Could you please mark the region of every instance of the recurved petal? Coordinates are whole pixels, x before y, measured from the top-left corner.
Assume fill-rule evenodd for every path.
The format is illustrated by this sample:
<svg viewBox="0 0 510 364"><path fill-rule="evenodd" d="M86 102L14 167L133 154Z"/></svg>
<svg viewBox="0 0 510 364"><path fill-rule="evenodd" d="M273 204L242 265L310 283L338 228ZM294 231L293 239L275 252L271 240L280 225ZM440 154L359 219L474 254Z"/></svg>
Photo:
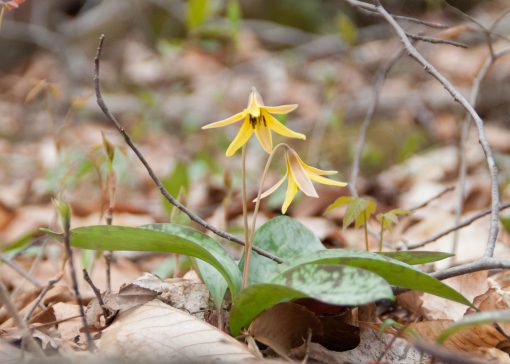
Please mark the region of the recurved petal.
<svg viewBox="0 0 510 364"><path fill-rule="evenodd" d="M288 148L286 155L286 159L288 167L290 170L289 176L289 180L293 180L296 184L307 196L312 197L319 197L306 170L302 166L299 162L297 154L294 150Z"/></svg>
<svg viewBox="0 0 510 364"><path fill-rule="evenodd" d="M230 157L240 148L246 143L253 133L253 128L250 123L248 118L246 118L241 127L238 133L232 142L229 146L226 152L226 157Z"/></svg>
<svg viewBox="0 0 510 364"><path fill-rule="evenodd" d="M311 180L322 184L335 186L342 187L346 186L348 184L347 183L339 181L337 181L327 178L314 174L308 174Z"/></svg>
<svg viewBox="0 0 510 364"><path fill-rule="evenodd" d="M307 164L297 155L299 162L302 166L305 169L309 172L316 174L320 176L327 175L332 175L338 173L337 171L332 170L326 171L328 170L322 170L311 166Z"/></svg>
<svg viewBox="0 0 510 364"><path fill-rule="evenodd" d="M287 174L285 174L279 181L267 190L261 194L260 199L262 199L268 196L278 189L283 183L287 177ZM256 198L252 201L255 202L256 202L257 198Z"/></svg>
<svg viewBox="0 0 510 364"><path fill-rule="evenodd" d="M267 153L271 153L272 149L272 137L270 131L270 130L264 123L258 122L257 123L255 128L255 132L256 136L260 143L262 147Z"/></svg>
<svg viewBox="0 0 510 364"><path fill-rule="evenodd" d="M260 114L260 107L263 105L260 94L258 92L255 87L252 87L251 93L250 93L248 105L245 111L255 117L258 117Z"/></svg>
<svg viewBox="0 0 510 364"><path fill-rule="evenodd" d="M296 104L288 104L290 105L270 106L263 106L262 109L270 113L277 114L286 114L291 112L297 108L299 106Z"/></svg>
<svg viewBox="0 0 510 364"><path fill-rule="evenodd" d="M288 208L295 196L298 190L298 187L294 181L290 178L289 177L288 182L287 189L284 201L282 207L282 214L285 214Z"/></svg>
<svg viewBox="0 0 510 364"><path fill-rule="evenodd" d="M300 139L305 140L306 136L303 134L296 132L295 132L288 128L267 112L263 111L263 115L269 128L281 135L287 137Z"/></svg>
<svg viewBox="0 0 510 364"><path fill-rule="evenodd" d="M221 127L229 125L234 123L237 122L247 115L245 111L243 111L223 120L222 120L208 124L202 127L202 129L207 129Z"/></svg>

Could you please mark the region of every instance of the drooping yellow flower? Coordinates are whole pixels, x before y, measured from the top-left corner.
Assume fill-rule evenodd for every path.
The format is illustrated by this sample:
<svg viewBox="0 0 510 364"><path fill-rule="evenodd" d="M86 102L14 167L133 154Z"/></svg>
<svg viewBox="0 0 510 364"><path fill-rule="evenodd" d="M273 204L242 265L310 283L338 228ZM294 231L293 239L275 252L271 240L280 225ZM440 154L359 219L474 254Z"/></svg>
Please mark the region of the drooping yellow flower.
<svg viewBox="0 0 510 364"><path fill-rule="evenodd" d="M261 194L261 198L265 198L281 186L287 178L287 189L284 201L282 207L282 213L285 214L288 208L298 191L298 189L304 192L305 195L316 198L319 197L312 182L313 181L323 184L341 187L346 186L348 183L333 180L322 176L337 174L337 171L326 171L310 166L303 162L297 153L292 148L287 148L285 153L286 173L283 178L279 180L276 184L263 193Z"/></svg>
<svg viewBox="0 0 510 364"><path fill-rule="evenodd" d="M227 157L231 156L249 140L254 132L263 149L269 154L272 150L272 136L270 130L287 137L301 139L306 139L305 135L291 130L276 119L272 114L286 114L296 109L298 105L294 104L277 106L265 106L257 91L253 86L249 99L248 105L243 111L223 120L219 121L203 126L202 129L207 129L221 127L225 126L244 120L240 129L237 135L229 146L226 152Z"/></svg>

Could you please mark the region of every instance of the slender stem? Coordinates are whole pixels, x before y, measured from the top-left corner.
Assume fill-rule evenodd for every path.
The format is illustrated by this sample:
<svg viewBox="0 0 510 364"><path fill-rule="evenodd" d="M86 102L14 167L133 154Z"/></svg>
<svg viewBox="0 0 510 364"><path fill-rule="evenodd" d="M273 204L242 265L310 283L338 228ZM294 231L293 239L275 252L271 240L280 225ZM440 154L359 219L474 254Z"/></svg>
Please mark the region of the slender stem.
<svg viewBox="0 0 510 364"><path fill-rule="evenodd" d="M380 221L381 226L380 233L379 248L379 252L382 252L383 245L383 241L384 225L384 221L385 219L384 214L381 218L381 223Z"/></svg>
<svg viewBox="0 0 510 364"><path fill-rule="evenodd" d="M257 197L255 201L255 205L254 210L250 232L249 236L246 239L246 246L252 247L253 240L256 229L256 223L259 210L263 186L273 158L279 148L284 147L288 148L288 145L284 143L281 143L274 147L267 160L260 180L258 188ZM245 259L245 263L244 267L247 272L249 272L250 265L251 261L251 252L248 252L250 259ZM248 256L245 252L245 257Z"/></svg>
<svg viewBox="0 0 510 364"><path fill-rule="evenodd" d="M249 282L249 275L251 255L251 243L249 238L250 234L248 223L247 208L247 202L246 173L246 143L242 148L242 199L243 219L245 240L244 253L243 285L242 283L242 287L243 289L247 287Z"/></svg>
<svg viewBox="0 0 510 364"><path fill-rule="evenodd" d="M72 286L79 307L80 315L82 320L83 328L87 342L87 347L90 352L94 352L95 347L93 342L88 324L85 316L85 312L83 304L83 300L80 292L78 286L78 282L73 258L73 254L70 242L70 219L66 218L63 222L64 226L64 241L66 249L66 252L69 264Z"/></svg>
<svg viewBox="0 0 510 364"><path fill-rule="evenodd" d="M259 197L262 195L262 191L267 174L273 158L279 148L283 147L288 148L288 145L285 143L280 143L273 149L266 162L259 184L257 196L254 209L254 215L252 221L250 240L252 241L255 233L256 227L256 222L260 205L261 198Z"/></svg>
<svg viewBox="0 0 510 364"><path fill-rule="evenodd" d="M367 215L366 210L363 211L364 217L364 229L365 245L367 253L369 251L368 234L368 226Z"/></svg>

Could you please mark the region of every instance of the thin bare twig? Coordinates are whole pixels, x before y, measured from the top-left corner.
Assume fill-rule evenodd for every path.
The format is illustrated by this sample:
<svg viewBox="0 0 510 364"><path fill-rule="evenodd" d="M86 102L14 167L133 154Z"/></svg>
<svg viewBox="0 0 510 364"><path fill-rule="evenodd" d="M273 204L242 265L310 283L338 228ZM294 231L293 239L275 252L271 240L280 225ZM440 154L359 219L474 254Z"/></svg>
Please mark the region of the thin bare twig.
<svg viewBox="0 0 510 364"><path fill-rule="evenodd" d="M440 198L447 193L455 189L455 187L453 186L449 186L437 194L416 206L408 209L406 210L413 212L420 209L425 207L431 203L432 202Z"/></svg>
<svg viewBox="0 0 510 364"><path fill-rule="evenodd" d="M459 224L460 222L464 205L465 191L465 182L467 174L467 162L465 153L467 141L471 124L471 117L468 113L465 118L462 125L460 139L458 147L459 173L457 185L458 186L455 213L455 224ZM510 47L507 47L488 56L480 69L473 82L469 98L471 105L476 106L476 104L481 84L494 63L501 57L509 53L510 53ZM459 236L458 230L456 230L453 237L452 253L456 254Z"/></svg>
<svg viewBox="0 0 510 364"><path fill-rule="evenodd" d="M455 41L448 40L431 37L418 34L408 33L410 32L405 32L405 33L409 38L426 42L434 44L439 44L450 45L462 48L468 48L467 44Z"/></svg>
<svg viewBox="0 0 510 364"><path fill-rule="evenodd" d="M101 35L96 55L94 60L95 66L94 80L95 84L96 100L98 105L109 121L113 124L123 137L126 143L136 155L147 171L149 175L160 191L163 196L173 205L187 215L190 219L218 236L235 243L244 246L245 244L242 240L226 232L216 228L208 223L174 198L164 186L140 151L136 146L129 135L115 117L109 110L102 97L100 86L99 70L101 53L105 35ZM261 255L281 264L283 260L264 250L254 246L252 249Z"/></svg>
<svg viewBox="0 0 510 364"><path fill-rule="evenodd" d="M380 99L380 94L388 73L393 66L403 54L404 50L402 47L379 69L375 78L375 83L373 89L372 102L366 114L363 122L361 126L358 138L357 145L352 165L349 187L351 194L357 198L358 195L356 184L358 178L361 156L364 148L366 137L366 133L372 120Z"/></svg>
<svg viewBox="0 0 510 364"><path fill-rule="evenodd" d="M35 301L31 307L26 313L24 317L24 319L27 323L29 321L32 315L35 310L40 304L43 299L49 291L51 289L55 286L55 284L59 282L63 276L62 272L57 278L51 279L45 287L40 293Z"/></svg>
<svg viewBox="0 0 510 364"><path fill-rule="evenodd" d="M44 357L46 355L44 353L32 336L30 330L26 324L26 323L20 316L15 306L12 301L4 284L0 280L0 301L6 308L9 314L13 319L16 325L20 329L24 341L31 352L40 357Z"/></svg>
<svg viewBox="0 0 510 364"><path fill-rule="evenodd" d="M404 30L400 26L381 4L379 0L377 0L376 8L384 17L392 27L400 38L409 55L424 67L424 70L435 78L450 94L470 115L473 119L477 127L479 140L485 154L486 160L490 174L491 182L491 216L489 234L484 255L486 257L492 257L494 252L495 245L499 230L499 221L498 221L500 201L498 179L498 171L491 148L486 138L483 121L473 107L461 93L429 62L420 54L412 44L406 35ZM354 0L345 0L349 2Z"/></svg>
<svg viewBox="0 0 510 364"><path fill-rule="evenodd" d="M437 279L442 280L462 275L479 271L497 269L510 269L510 259L505 259L489 258L485 257L481 259L474 262L468 263L463 264L440 271L432 273L431 276Z"/></svg>
<svg viewBox="0 0 510 364"><path fill-rule="evenodd" d="M42 284L35 279L22 268L18 265L2 255L0 255L0 261L7 265L8 266L28 281L33 285L38 288L42 288L43 286Z"/></svg>
<svg viewBox="0 0 510 364"><path fill-rule="evenodd" d="M104 319L107 320L111 315L107 308L106 307L100 291L97 287L93 282L88 273L86 269L83 269L83 277L84 279L89 285L93 291L97 299L103 313Z"/></svg>
<svg viewBox="0 0 510 364"><path fill-rule="evenodd" d="M86 337L88 350L92 353L94 350L94 344L91 336L90 331L85 315L84 307L82 298L79 290L77 277L73 258L73 254L70 242L70 218L68 217L62 219L64 231L64 242L66 249L67 256L69 264L70 272L72 283L72 287L78 304L84 332Z"/></svg>
<svg viewBox="0 0 510 364"><path fill-rule="evenodd" d="M471 217L465 220L460 223L455 225L440 232L427 239L415 244L408 245L398 249L401 250L404 248L410 250L419 248L424 246L441 238L442 237L471 224L472 223L477 220L492 213L492 209L488 208L479 212ZM499 210L504 210L510 207L510 202L505 202L500 205Z"/></svg>
<svg viewBox="0 0 510 364"><path fill-rule="evenodd" d="M474 24L481 30L484 35L491 57L495 59L495 52L493 46L493 36L495 36L509 41L510 39L503 35L494 32L495 26L508 14L508 10L499 16L493 23L490 28L487 27L481 23L475 18L471 16L454 6L445 1L445 4L453 11L468 21Z"/></svg>
<svg viewBox="0 0 510 364"><path fill-rule="evenodd" d="M414 23L433 28L442 29L446 29L450 26L442 24L433 22L426 21L421 19L405 16L399 15L392 15L395 19ZM374 5L362 1L354 0L347 0L351 5L356 7L362 11L370 15L381 17L382 16L378 11Z"/></svg>

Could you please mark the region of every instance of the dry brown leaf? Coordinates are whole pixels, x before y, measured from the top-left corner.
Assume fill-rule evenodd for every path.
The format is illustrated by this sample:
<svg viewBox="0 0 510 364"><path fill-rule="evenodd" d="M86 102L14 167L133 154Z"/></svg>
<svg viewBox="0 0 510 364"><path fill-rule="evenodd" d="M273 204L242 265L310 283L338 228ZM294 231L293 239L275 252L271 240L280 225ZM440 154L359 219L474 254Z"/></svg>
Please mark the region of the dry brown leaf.
<svg viewBox="0 0 510 364"><path fill-rule="evenodd" d="M309 333L315 336L322 336L322 326L319 319L313 313L303 306L290 302L284 302L276 305L265 311L256 318L251 324L248 331L256 340L270 347L281 356L286 358L290 352L291 349L299 346L306 342Z"/></svg>
<svg viewBox="0 0 510 364"><path fill-rule="evenodd" d="M508 340L491 325L477 325L458 332L454 334L444 342L444 346L449 349L467 352L480 352L480 348L496 348L499 344ZM441 332L452 324L453 320L436 320L432 321L427 321L412 323L409 327L422 338L428 341L435 341ZM413 338L408 336L412 340Z"/></svg>
<svg viewBox="0 0 510 364"><path fill-rule="evenodd" d="M174 308L158 300L154 300L144 305L120 314L112 325L104 331L99 344L99 355L103 357L112 357L146 361L171 358L175 362L199 361L205 363L211 362L220 363L238 363L243 360L256 359L245 346L223 332L183 311Z"/></svg>
<svg viewBox="0 0 510 364"><path fill-rule="evenodd" d="M146 273L127 286L121 289L120 293L125 294L137 288L148 289L160 295L160 299L171 306L179 309L183 309L192 314L198 313L213 307L210 298L209 290L203 283L196 279L178 278L170 279L163 281L158 277L150 273ZM203 318L203 314L196 317ZM186 275L191 278L192 275Z"/></svg>
<svg viewBox="0 0 510 364"><path fill-rule="evenodd" d="M422 294L415 291L411 291L398 296L398 301L401 305L417 315L422 316L428 320L441 319L446 319L457 320L463 317L467 310L466 306L452 301L429 294ZM467 299L471 301L477 296L488 290L489 286L487 280L487 271L481 271L451 278L444 280L444 283L463 294Z"/></svg>

